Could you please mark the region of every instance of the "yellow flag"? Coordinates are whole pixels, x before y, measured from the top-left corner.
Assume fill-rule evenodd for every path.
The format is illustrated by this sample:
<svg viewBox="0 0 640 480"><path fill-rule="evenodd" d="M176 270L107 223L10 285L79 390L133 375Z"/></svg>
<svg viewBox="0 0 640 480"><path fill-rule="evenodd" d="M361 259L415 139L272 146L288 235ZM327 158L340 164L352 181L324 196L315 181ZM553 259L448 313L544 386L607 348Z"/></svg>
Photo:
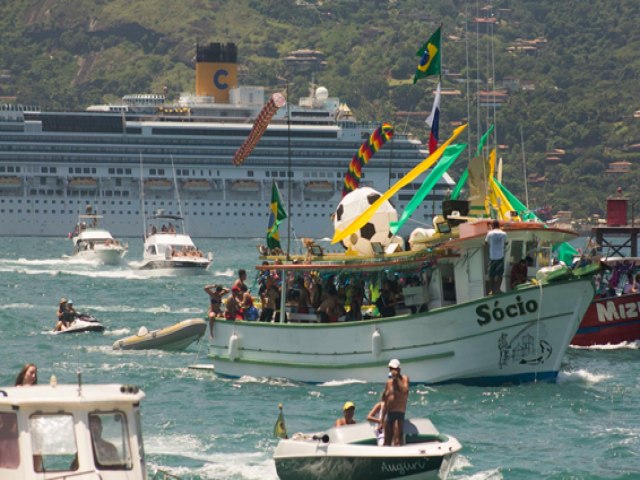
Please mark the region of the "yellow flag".
<svg viewBox="0 0 640 480"><path fill-rule="evenodd" d="M454 141L467 126L467 123L457 128L449 139L442 144L436 151L415 167L409 172L363 212L358 218L343 230L336 230L333 237L332 242L334 244L342 240L358 230L368 222L379 207L401 189L431 167L442 155L447 146Z"/></svg>
<svg viewBox="0 0 640 480"><path fill-rule="evenodd" d="M285 423L282 409L283 409L282 403L279 406L280 412L274 427L274 436L280 438L286 439L288 436Z"/></svg>

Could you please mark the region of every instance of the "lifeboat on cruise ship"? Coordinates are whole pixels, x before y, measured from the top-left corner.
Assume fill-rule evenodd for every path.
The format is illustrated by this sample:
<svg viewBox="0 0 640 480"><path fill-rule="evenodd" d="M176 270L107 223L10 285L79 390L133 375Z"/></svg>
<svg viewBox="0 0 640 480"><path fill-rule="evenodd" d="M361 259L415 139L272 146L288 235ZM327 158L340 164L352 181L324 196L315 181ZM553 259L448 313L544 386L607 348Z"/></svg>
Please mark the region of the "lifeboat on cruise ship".
<svg viewBox="0 0 640 480"><path fill-rule="evenodd" d="M6 189L13 188L17 188L22 186L22 181L19 177L13 176L3 176L5 177L0 177L0 188Z"/></svg>
<svg viewBox="0 0 640 480"><path fill-rule="evenodd" d="M170 190L172 187L172 182L167 179L148 179L144 181L145 187L150 189L157 190Z"/></svg>
<svg viewBox="0 0 640 480"><path fill-rule="evenodd" d="M211 186L208 180L185 180L182 185L186 190L195 191L206 191L210 190Z"/></svg>
<svg viewBox="0 0 640 480"><path fill-rule="evenodd" d="M258 181L252 180L237 180L231 182L231 189L237 191L250 192L259 191L260 187Z"/></svg>
<svg viewBox="0 0 640 480"><path fill-rule="evenodd" d="M326 181L310 181L305 184L305 191L309 192L318 193L329 193L334 191L334 187L332 182Z"/></svg>
<svg viewBox="0 0 640 480"><path fill-rule="evenodd" d="M83 177L85 178L74 178L70 179L68 184L70 188L77 190L92 190L97 188L97 180L93 178Z"/></svg>

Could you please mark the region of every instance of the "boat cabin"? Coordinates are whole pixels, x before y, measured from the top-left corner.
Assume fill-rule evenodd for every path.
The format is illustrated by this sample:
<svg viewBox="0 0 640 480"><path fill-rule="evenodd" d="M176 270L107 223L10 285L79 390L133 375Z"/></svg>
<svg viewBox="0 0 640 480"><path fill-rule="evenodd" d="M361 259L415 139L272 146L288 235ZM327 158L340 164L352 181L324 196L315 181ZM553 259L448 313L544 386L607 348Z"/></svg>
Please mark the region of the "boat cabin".
<svg viewBox="0 0 640 480"><path fill-rule="evenodd" d="M27 387L11 387L0 389L0 478L20 480L64 478L118 480L146 479L146 472L140 414L140 402L146 395L133 385L57 385L54 380L48 385L38 385Z"/></svg>

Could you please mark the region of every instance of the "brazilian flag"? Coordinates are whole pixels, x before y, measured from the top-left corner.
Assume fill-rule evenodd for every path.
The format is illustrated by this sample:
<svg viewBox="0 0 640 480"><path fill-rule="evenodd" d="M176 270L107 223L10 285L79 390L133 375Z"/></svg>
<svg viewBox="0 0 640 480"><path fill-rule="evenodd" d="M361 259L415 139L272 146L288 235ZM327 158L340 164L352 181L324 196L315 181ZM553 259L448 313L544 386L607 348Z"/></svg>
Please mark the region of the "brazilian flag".
<svg viewBox="0 0 640 480"><path fill-rule="evenodd" d="M279 408L280 412L274 427L274 437L281 438L285 439L289 437L288 436L286 429L283 413L283 408L282 404L279 404Z"/></svg>
<svg viewBox="0 0 640 480"><path fill-rule="evenodd" d="M441 74L441 27L438 28L416 54L420 59L413 80L414 85L418 79Z"/></svg>
<svg viewBox="0 0 640 480"><path fill-rule="evenodd" d="M287 214L284 208L277 185L274 181L272 188L272 193L270 207L270 213L267 232L267 245L269 249L281 248L280 242L280 238L278 230L280 222L286 218L287 218Z"/></svg>

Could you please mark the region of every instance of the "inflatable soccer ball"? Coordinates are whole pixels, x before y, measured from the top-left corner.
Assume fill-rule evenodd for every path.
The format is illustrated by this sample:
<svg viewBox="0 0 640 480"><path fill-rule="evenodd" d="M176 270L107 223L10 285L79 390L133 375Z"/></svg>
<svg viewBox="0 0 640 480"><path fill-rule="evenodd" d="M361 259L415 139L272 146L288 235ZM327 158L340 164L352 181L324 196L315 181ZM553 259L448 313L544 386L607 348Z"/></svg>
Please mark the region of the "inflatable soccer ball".
<svg viewBox="0 0 640 480"><path fill-rule="evenodd" d="M373 215L369 221L357 231L347 237L343 241L344 246L365 256L375 254L371 243L379 243L383 248L389 245L393 236L390 230L390 222L397 221L397 212L389 201L385 201L382 205ZM362 187L351 192L342 199L336 210L334 218L334 229L339 230L345 229L382 195L370 187Z"/></svg>
<svg viewBox="0 0 640 480"><path fill-rule="evenodd" d="M424 242L429 238L435 234L436 229L419 228L415 228L410 235L409 240L410 249L413 251L422 250L426 248L426 244Z"/></svg>

